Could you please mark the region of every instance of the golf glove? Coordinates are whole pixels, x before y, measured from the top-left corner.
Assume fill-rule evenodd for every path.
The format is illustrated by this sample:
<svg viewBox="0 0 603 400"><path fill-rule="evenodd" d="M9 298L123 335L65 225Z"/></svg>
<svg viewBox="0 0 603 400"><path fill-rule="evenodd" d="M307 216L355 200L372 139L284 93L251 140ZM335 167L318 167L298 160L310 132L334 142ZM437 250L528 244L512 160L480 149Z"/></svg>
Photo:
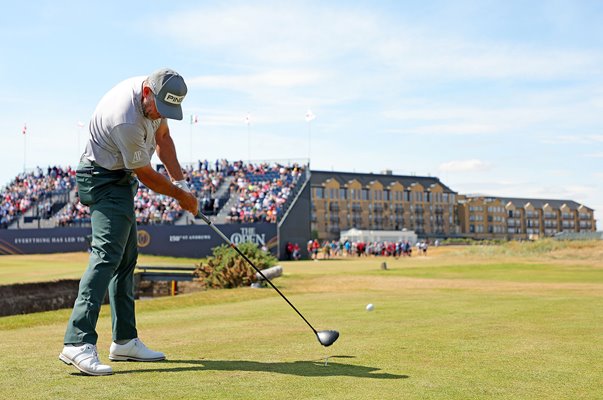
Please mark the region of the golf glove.
<svg viewBox="0 0 603 400"><path fill-rule="evenodd" d="M174 182L174 185L183 190L190 193L191 191L186 180L180 180Z"/></svg>

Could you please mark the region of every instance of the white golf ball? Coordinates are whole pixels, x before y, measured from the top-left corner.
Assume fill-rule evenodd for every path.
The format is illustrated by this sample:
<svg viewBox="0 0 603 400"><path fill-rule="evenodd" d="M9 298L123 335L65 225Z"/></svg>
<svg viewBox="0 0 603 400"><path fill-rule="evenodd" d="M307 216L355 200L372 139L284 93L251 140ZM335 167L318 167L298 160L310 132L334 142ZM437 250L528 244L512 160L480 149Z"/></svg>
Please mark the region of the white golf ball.
<svg viewBox="0 0 603 400"><path fill-rule="evenodd" d="M369 304L366 306L366 310L368 311L372 311L374 310L374 306L371 302L371 304Z"/></svg>

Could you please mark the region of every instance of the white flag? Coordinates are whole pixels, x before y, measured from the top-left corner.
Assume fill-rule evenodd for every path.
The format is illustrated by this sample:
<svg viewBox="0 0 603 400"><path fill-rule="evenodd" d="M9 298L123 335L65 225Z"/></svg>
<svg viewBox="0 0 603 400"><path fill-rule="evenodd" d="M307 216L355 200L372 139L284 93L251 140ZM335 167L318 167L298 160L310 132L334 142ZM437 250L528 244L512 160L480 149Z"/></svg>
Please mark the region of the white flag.
<svg viewBox="0 0 603 400"><path fill-rule="evenodd" d="M251 121L251 115L248 113L245 117L245 123L248 125L250 125Z"/></svg>
<svg viewBox="0 0 603 400"><path fill-rule="evenodd" d="M83 128L84 127L84 123L81 121L79 121L78 120L77 125L79 128Z"/></svg>
<svg viewBox="0 0 603 400"><path fill-rule="evenodd" d="M308 110L306 113L305 117L306 121L310 122L311 121L315 119L316 117L311 110Z"/></svg>

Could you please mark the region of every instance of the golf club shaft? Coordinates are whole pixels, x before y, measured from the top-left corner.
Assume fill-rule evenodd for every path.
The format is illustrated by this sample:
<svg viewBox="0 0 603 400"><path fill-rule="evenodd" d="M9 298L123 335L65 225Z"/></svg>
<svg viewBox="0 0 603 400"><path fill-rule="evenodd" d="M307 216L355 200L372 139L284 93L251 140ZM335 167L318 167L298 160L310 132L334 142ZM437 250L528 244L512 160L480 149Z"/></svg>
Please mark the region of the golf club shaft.
<svg viewBox="0 0 603 400"><path fill-rule="evenodd" d="M289 304L304 321L312 330L316 334L318 333L315 329L306 319L301 313L285 296L251 261L248 257L239 250L237 246L220 231L209 219L209 218L200 212L196 215L200 218L210 227L231 247L267 282L268 282L273 289Z"/></svg>

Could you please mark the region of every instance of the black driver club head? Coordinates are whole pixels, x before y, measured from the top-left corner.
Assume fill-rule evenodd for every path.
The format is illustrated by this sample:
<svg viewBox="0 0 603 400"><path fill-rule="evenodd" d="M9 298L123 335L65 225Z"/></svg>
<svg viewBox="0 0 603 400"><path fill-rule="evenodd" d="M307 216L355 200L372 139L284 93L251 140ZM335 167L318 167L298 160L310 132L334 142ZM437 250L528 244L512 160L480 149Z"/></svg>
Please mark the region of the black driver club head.
<svg viewBox="0 0 603 400"><path fill-rule="evenodd" d="M339 336L339 332L334 330L322 330L324 331L319 331L316 333L318 341L324 346L327 347L334 343L338 338Z"/></svg>

